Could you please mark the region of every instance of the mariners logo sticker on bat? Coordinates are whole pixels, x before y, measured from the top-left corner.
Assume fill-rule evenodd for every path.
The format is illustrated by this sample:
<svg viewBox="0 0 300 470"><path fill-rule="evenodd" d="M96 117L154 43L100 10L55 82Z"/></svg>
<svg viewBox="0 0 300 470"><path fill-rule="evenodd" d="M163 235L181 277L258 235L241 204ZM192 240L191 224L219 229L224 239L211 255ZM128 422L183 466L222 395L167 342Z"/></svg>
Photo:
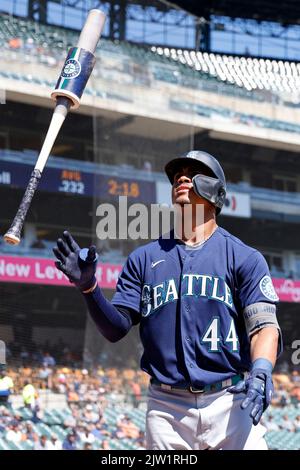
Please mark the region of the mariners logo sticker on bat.
<svg viewBox="0 0 300 470"><path fill-rule="evenodd" d="M271 278L269 276L265 276L261 279L260 284L260 289L264 296L270 300L275 302L279 300L279 299L274 288Z"/></svg>
<svg viewBox="0 0 300 470"><path fill-rule="evenodd" d="M68 59L66 62L63 70L61 76L64 78L72 79L78 77L81 71L81 65L78 60L74 59Z"/></svg>

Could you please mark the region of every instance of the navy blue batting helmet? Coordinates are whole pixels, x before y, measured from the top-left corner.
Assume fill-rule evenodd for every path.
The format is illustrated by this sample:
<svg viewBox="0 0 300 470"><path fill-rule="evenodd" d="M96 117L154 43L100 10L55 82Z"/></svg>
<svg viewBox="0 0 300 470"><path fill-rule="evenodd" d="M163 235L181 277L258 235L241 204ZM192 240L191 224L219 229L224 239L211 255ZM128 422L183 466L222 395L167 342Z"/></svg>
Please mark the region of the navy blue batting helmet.
<svg viewBox="0 0 300 470"><path fill-rule="evenodd" d="M222 167L216 158L206 152L193 150L183 155L168 162L165 167L165 171L172 185L173 184L175 175L180 167L191 163L195 164L195 168L199 163L199 174L193 177L192 181L193 183L193 188L196 194L212 203L216 208L216 213L219 214L225 201L226 193L226 179ZM203 169L203 165L209 169L211 173L211 176L200 174Z"/></svg>

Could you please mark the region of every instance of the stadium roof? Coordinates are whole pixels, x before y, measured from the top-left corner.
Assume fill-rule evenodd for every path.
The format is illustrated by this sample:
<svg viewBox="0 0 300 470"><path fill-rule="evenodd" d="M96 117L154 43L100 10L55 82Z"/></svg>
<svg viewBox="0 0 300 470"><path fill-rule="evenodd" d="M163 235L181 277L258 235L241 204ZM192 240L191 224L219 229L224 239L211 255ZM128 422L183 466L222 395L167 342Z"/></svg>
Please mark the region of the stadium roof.
<svg viewBox="0 0 300 470"><path fill-rule="evenodd" d="M300 4L299 0L287 0L279 2L272 0L186 0L163 0L164 3L179 7L198 17L206 17L210 14L218 16L229 16L235 18L245 18L254 19L262 21L272 21L284 24L300 24Z"/></svg>

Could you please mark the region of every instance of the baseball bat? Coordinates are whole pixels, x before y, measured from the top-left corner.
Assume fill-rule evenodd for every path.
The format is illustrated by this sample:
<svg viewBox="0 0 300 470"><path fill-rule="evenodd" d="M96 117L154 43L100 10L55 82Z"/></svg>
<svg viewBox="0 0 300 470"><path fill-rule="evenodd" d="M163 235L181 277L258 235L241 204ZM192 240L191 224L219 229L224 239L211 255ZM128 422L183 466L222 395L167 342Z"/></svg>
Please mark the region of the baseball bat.
<svg viewBox="0 0 300 470"><path fill-rule="evenodd" d="M6 243L13 245L19 244L21 239L21 233L24 222L32 200L40 180L48 158L57 136L68 113L71 108L75 109L79 107L81 95L92 71L95 61L94 53L101 35L105 21L105 14L100 10L92 9L89 13L80 35L77 46L70 49L54 91L51 93L51 97L57 101L48 130L35 166L18 209L15 217L9 229L3 237Z"/></svg>

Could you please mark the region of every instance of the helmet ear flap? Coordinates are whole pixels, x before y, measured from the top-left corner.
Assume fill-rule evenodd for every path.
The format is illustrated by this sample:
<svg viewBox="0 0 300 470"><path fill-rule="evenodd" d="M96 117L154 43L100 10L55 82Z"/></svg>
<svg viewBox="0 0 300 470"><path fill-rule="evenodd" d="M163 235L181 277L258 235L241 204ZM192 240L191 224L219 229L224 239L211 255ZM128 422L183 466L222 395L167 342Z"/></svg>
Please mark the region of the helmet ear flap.
<svg viewBox="0 0 300 470"><path fill-rule="evenodd" d="M224 203L226 194L226 188L223 184L219 179L210 177L205 175L199 174L193 177L193 184L194 190L197 194L210 202L217 207L217 213L219 213Z"/></svg>
<svg viewBox="0 0 300 470"><path fill-rule="evenodd" d="M218 191L216 199L216 205L220 207L222 207L225 201L226 194L226 190L223 185L218 189Z"/></svg>
<svg viewBox="0 0 300 470"><path fill-rule="evenodd" d="M222 200L224 200L224 199L226 195L226 191L224 187L223 186L219 188L218 194L218 198Z"/></svg>

